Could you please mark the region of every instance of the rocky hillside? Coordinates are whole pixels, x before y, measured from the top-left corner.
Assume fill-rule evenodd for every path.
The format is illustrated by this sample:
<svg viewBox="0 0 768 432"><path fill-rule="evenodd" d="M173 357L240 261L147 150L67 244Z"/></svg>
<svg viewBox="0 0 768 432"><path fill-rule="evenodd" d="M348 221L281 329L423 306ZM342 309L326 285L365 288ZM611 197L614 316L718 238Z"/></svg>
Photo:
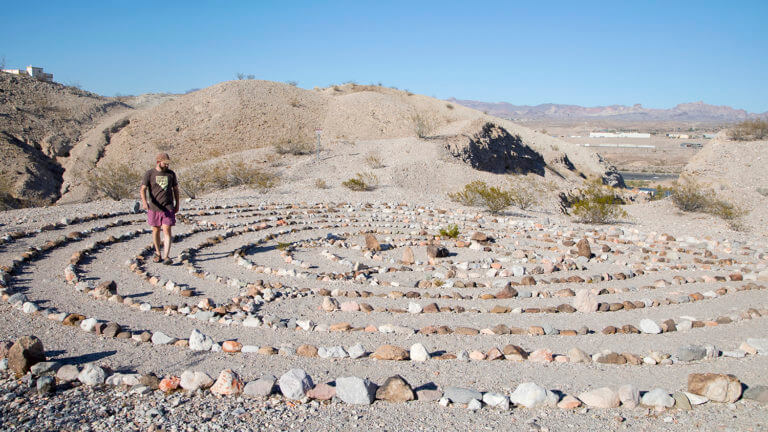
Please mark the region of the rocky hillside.
<svg viewBox="0 0 768 432"><path fill-rule="evenodd" d="M9 194L20 204L47 204L58 198L64 170L62 165L70 155L70 151L83 133L91 128L102 117L117 110L128 109L126 104L75 88L55 83L42 82L29 77L0 73L0 155L4 159L0 174L4 179L2 193Z"/></svg>

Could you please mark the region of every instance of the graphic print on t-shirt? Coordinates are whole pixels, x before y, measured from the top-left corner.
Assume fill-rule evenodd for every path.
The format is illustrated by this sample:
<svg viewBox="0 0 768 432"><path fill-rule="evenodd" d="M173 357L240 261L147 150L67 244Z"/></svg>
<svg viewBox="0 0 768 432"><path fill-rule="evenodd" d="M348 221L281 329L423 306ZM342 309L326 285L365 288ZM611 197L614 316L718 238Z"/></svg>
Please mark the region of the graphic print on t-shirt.
<svg viewBox="0 0 768 432"><path fill-rule="evenodd" d="M166 190L169 184L169 177L167 176L156 176L155 179L156 179L156 183L164 190Z"/></svg>

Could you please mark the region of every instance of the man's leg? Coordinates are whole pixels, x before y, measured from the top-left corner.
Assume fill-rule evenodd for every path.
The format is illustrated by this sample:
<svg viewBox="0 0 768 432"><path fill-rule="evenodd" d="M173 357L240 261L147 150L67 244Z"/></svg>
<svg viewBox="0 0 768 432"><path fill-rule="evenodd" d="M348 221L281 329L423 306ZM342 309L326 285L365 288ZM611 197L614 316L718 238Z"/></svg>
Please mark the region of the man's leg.
<svg viewBox="0 0 768 432"><path fill-rule="evenodd" d="M172 227L168 225L162 225L164 245L164 251L163 259L169 259L170 250L171 246L172 238Z"/></svg>
<svg viewBox="0 0 768 432"><path fill-rule="evenodd" d="M157 256L161 256L161 237L160 239L161 228L158 226L152 226L152 231L153 243L155 248L155 252Z"/></svg>

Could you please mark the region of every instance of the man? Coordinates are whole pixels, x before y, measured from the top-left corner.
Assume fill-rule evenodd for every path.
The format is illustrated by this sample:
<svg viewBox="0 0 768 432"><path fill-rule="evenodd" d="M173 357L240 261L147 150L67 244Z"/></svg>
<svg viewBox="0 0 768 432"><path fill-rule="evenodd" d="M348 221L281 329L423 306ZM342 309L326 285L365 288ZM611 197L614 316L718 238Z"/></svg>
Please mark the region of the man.
<svg viewBox="0 0 768 432"><path fill-rule="evenodd" d="M167 153L159 153L156 158L156 166L145 173L140 191L142 206L147 212L148 223L152 228L153 240L155 251L153 262L169 265L173 262L169 256L172 239L171 227L175 225L175 216L179 209L179 189L176 174L169 169L170 159ZM161 243L160 236L161 228L163 235L163 247L161 252ZM147 192L149 192L149 202L147 198Z"/></svg>

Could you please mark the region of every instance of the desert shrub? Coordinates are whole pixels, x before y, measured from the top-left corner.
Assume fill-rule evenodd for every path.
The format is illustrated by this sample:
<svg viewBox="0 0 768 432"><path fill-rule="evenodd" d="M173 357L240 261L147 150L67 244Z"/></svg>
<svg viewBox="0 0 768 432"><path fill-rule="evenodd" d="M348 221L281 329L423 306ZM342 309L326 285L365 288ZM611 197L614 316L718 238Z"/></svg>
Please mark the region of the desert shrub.
<svg viewBox="0 0 768 432"><path fill-rule="evenodd" d="M480 197L485 208L490 212L495 214L500 212L512 205L513 201L510 191L494 186L484 188L480 192Z"/></svg>
<svg viewBox="0 0 768 432"><path fill-rule="evenodd" d="M370 191L375 190L378 186L378 177L371 173L357 173L355 177L349 179L343 182L342 181L342 185L353 191Z"/></svg>
<svg viewBox="0 0 768 432"><path fill-rule="evenodd" d="M571 211L578 221L583 223L604 224L614 222L627 216L626 212L618 205L623 204L623 200L615 195L610 187L604 186L598 181L592 182L584 189L580 190L577 198L572 205Z"/></svg>
<svg viewBox="0 0 768 432"><path fill-rule="evenodd" d="M730 222L729 222L733 228L739 224L735 221L744 215L745 211L734 204L718 198L714 190L705 187L699 184L687 176L682 176L670 190L670 196L674 204L681 210L687 212L701 212L713 215Z"/></svg>
<svg viewBox="0 0 768 432"><path fill-rule="evenodd" d="M411 118L413 122L414 131L418 137L424 139L430 137L436 127L436 123L435 119L425 114L416 112L418 113L413 114Z"/></svg>
<svg viewBox="0 0 768 432"><path fill-rule="evenodd" d="M16 199L13 194L14 189L14 185L13 178L5 173L1 173L0 176L0 211L8 210L17 207L18 203Z"/></svg>
<svg viewBox="0 0 768 432"><path fill-rule="evenodd" d="M768 120L756 119L743 121L733 126L728 132L729 139L740 141L762 140L768 138Z"/></svg>
<svg viewBox="0 0 768 432"><path fill-rule="evenodd" d="M475 206L481 204L481 196L480 192L482 189L487 187L486 183L480 180L466 184L462 190L448 194L449 199L466 206Z"/></svg>
<svg viewBox="0 0 768 432"><path fill-rule="evenodd" d="M283 154L302 155L308 155L313 153L315 149L314 145L311 141L294 138L278 142L273 145L276 153L283 155Z"/></svg>
<svg viewBox="0 0 768 432"><path fill-rule="evenodd" d="M454 109L454 105L450 104L452 103L447 103L446 105L446 109L447 108L451 110Z"/></svg>
<svg viewBox="0 0 768 432"><path fill-rule="evenodd" d="M651 202L652 201L656 201L660 200L669 196L671 196L672 192L672 189L670 188L665 187L661 185L657 185L654 192L653 193L650 197Z"/></svg>
<svg viewBox="0 0 768 432"><path fill-rule="evenodd" d="M289 102L290 105L295 108L301 107L301 103L298 99L294 98L291 98Z"/></svg>
<svg viewBox="0 0 768 432"><path fill-rule="evenodd" d="M460 234L458 226L455 224L451 225L444 229L442 227L439 232L440 237L445 237L453 239L456 239L459 235Z"/></svg>
<svg viewBox="0 0 768 432"><path fill-rule="evenodd" d="M512 205L526 211L536 203L538 195L544 192L547 187L530 177L526 177L518 178L514 177L510 179L508 193Z"/></svg>
<svg viewBox="0 0 768 432"><path fill-rule="evenodd" d="M384 165L380 155L374 152L369 154L368 155L365 159L366 164L373 169L378 169L384 167Z"/></svg>
<svg viewBox="0 0 768 432"><path fill-rule="evenodd" d="M329 186L325 180L321 179L316 179L315 182L315 186L319 189L328 189L329 187Z"/></svg>
<svg viewBox="0 0 768 432"><path fill-rule="evenodd" d="M116 200L137 196L141 184L142 174L125 163L110 162L101 164L87 173L86 178L91 187L101 194L111 199Z"/></svg>
<svg viewBox="0 0 768 432"><path fill-rule="evenodd" d="M188 169L179 174L179 187L185 194L194 199L200 194L204 192L238 186L244 186L264 191L274 188L278 183L278 177L274 174L263 170L258 167L250 165L242 161L235 162L221 162Z"/></svg>

